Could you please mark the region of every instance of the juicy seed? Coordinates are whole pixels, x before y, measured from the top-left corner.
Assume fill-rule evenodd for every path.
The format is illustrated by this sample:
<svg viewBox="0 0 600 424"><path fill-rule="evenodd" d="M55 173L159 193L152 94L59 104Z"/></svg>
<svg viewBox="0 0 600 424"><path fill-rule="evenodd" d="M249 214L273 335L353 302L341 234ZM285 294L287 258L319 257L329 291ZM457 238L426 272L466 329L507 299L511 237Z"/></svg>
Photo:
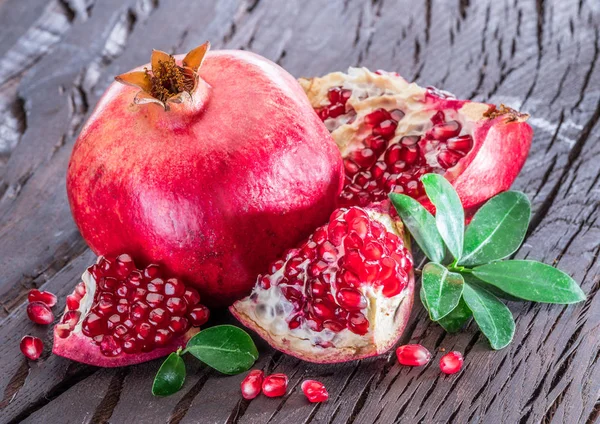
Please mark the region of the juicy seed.
<svg viewBox="0 0 600 424"><path fill-rule="evenodd" d="M39 301L35 301L28 304L27 309L27 315L31 321L37 324L46 325L52 323L54 319L54 315L50 309L45 303Z"/></svg>
<svg viewBox="0 0 600 424"><path fill-rule="evenodd" d="M198 327L204 325L208 320L210 314L209 309L202 305L192 309L188 314L191 322L192 326Z"/></svg>
<svg viewBox="0 0 600 424"><path fill-rule="evenodd" d="M25 335L21 340L20 345L20 349L24 356L31 360L35 360L39 359L43 351L43 343L41 339L33 336Z"/></svg>
<svg viewBox="0 0 600 424"><path fill-rule="evenodd" d="M325 387L322 383L315 380L305 380L301 386L302 390L307 398L311 403L323 402L328 400L328 393Z"/></svg>
<svg viewBox="0 0 600 424"><path fill-rule="evenodd" d="M244 379L241 383L241 390L243 398L248 400L253 399L258 396L261 392L264 376L264 372L261 370L252 370Z"/></svg>
<svg viewBox="0 0 600 424"><path fill-rule="evenodd" d="M57 297L53 294L49 292L45 291L40 291L36 289L32 289L28 294L28 302L34 302L38 301L46 304L50 308L56 305L57 301Z"/></svg>
<svg viewBox="0 0 600 424"><path fill-rule="evenodd" d="M404 345L397 348L396 353L398 361L401 365L412 366L422 366L426 364L430 361L431 357L431 353L427 349L421 345L417 344L411 344L409 345Z"/></svg>
<svg viewBox="0 0 600 424"><path fill-rule="evenodd" d="M288 378L285 374L281 373L273 374L265 378L262 384L262 390L264 394L268 397L279 397L285 395L287 388L288 382Z"/></svg>
<svg viewBox="0 0 600 424"><path fill-rule="evenodd" d="M443 356L440 360L440 368L443 373L448 374L453 374L459 372L462 367L463 363L463 357L461 353L457 351L452 351Z"/></svg>

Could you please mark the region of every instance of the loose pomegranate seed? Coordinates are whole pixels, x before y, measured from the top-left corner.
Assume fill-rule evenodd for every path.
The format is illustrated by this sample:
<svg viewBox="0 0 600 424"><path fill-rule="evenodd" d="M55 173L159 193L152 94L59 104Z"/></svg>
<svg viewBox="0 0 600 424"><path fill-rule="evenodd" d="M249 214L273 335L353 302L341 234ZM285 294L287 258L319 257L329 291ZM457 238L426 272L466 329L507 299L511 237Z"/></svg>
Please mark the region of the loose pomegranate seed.
<svg viewBox="0 0 600 424"><path fill-rule="evenodd" d="M264 377L264 372L261 370L252 370L244 379L241 383L241 390L243 398L248 400L253 399L259 395L261 391L262 386Z"/></svg>
<svg viewBox="0 0 600 424"><path fill-rule="evenodd" d="M28 304L27 309L27 314L30 320L37 324L46 325L52 323L54 319L54 315L50 309L45 303L39 301L35 301Z"/></svg>
<svg viewBox="0 0 600 424"><path fill-rule="evenodd" d="M80 298L79 298L75 295L68 295L66 298L66 305L67 309L71 311L79 309L80 303Z"/></svg>
<svg viewBox="0 0 600 424"><path fill-rule="evenodd" d="M28 359L33 360L37 360L41 355L43 351L43 343L41 339L36 337L27 335L22 338L20 344L20 350Z"/></svg>
<svg viewBox="0 0 600 424"><path fill-rule="evenodd" d="M301 386L302 390L307 398L311 403L323 402L328 399L328 393L325 387L322 383L315 380L305 380Z"/></svg>
<svg viewBox="0 0 600 424"><path fill-rule="evenodd" d="M288 382L288 377L282 373L278 373L267 376L264 380L262 384L262 390L264 394L268 397L278 397L282 396L286 393Z"/></svg>
<svg viewBox="0 0 600 424"><path fill-rule="evenodd" d="M431 353L427 349L421 345L417 344L411 344L398 347L396 351L397 358L399 363L403 365L410 366L421 366L426 364L430 361L431 357Z"/></svg>
<svg viewBox="0 0 600 424"><path fill-rule="evenodd" d="M53 294L49 292L45 291L40 291L36 289L31 289L28 294L28 302L34 302L38 301L45 304L50 308L56 305L57 301L57 297Z"/></svg>
<svg viewBox="0 0 600 424"><path fill-rule="evenodd" d="M461 353L457 351L452 351L443 356L440 360L440 368L443 373L448 374L453 374L458 372L462 368L463 362L463 357Z"/></svg>

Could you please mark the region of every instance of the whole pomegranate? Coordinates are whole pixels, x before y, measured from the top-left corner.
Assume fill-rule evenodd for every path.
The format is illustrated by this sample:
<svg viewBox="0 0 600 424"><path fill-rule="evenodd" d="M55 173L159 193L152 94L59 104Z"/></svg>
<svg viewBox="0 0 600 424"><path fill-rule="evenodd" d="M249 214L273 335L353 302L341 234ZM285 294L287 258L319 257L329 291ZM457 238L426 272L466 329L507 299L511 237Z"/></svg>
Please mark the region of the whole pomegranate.
<svg viewBox="0 0 600 424"><path fill-rule="evenodd" d="M310 362L331 363L364 358L386 352L396 343L407 323L413 300L414 283L412 258L402 223L397 216L390 216L389 201L364 208L355 207L343 208L334 211L328 224L317 228L313 234L296 248L288 250L282 258L272 263L268 274L260 276L250 296L233 304L229 309L243 324L254 330L276 349Z"/></svg>
<svg viewBox="0 0 600 424"><path fill-rule="evenodd" d="M330 214L343 185L343 162L329 133L311 106L298 82L279 66L255 54L242 51L208 51L208 42L181 57L154 50L150 64L118 77L104 95L83 129L74 147L67 174L67 191L74 219L83 237L97 255L113 255L128 251L141 265L157 261L172 274L194 285L210 305L226 305L248 293L257 274L285 249L303 239Z"/></svg>
<svg viewBox="0 0 600 424"><path fill-rule="evenodd" d="M434 209L426 198L420 179L423 174L432 172L443 174L456 188L465 209L473 209L494 195L509 188L525 162L532 140L532 129L526 122L528 115L519 113L509 108L457 99L451 94L431 87L423 88L414 83L409 83L397 74L382 71L372 72L365 68L350 68L347 74L336 72L317 78L300 80L313 106L332 134L344 158L346 181L340 200L341 205L366 205L371 202L385 199L390 192L404 193L419 200L430 209Z"/></svg>
<svg viewBox="0 0 600 424"><path fill-rule="evenodd" d="M79 362L102 367L115 367L139 363L170 354L185 344L209 318L208 309L200 303L201 297L195 289L188 287L178 278L170 278L156 263L139 270L130 255L122 254L116 257L99 257L97 263L87 269L71 295L67 296L64 314L54 329L53 353Z"/></svg>

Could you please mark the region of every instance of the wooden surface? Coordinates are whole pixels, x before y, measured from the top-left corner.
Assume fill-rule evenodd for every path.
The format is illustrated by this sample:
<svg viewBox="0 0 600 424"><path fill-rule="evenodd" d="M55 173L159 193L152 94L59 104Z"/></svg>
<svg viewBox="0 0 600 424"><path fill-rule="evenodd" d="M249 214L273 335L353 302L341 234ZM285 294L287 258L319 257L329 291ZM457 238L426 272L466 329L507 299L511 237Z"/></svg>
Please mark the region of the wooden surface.
<svg viewBox="0 0 600 424"><path fill-rule="evenodd" d="M132 423L446 423L600 423L600 259L600 3L596 0L430 0L418 1L372 0L205 0L0 0L0 381L0 422L70 423L91 422ZM416 306L402 342L419 342L432 349L460 350L465 356L464 370L456 376L441 376L437 364L440 352L426 368L401 368L391 355L334 366L308 364L275 352L261 344L260 367L290 375L290 393L283 398L242 401L239 391L240 376L223 378L187 357L188 379L179 394L159 400L150 394L152 379L161 361L120 369L99 369L80 365L50 354L51 328L35 328L24 316L26 293L31 287L42 287L61 295L60 306L84 269L93 259L71 219L64 187L66 164L79 129L113 76L148 60L151 48L182 53L208 39L214 47L250 49L279 63L296 76L313 76L355 65L398 71L408 79L446 89L462 97L507 104L530 113L535 135L530 157L514 186L531 197L535 214L527 239L516 256L554 263L580 282L589 299L573 307L509 303L516 320L516 338L508 348L494 353L473 325L458 335L447 335L427 318L420 304ZM330 390L330 401L320 405L307 404L297 385L306 377L318 377ZM45 338L44 359L29 363L19 353L18 342L26 332ZM217 320L230 320L224 312Z"/></svg>

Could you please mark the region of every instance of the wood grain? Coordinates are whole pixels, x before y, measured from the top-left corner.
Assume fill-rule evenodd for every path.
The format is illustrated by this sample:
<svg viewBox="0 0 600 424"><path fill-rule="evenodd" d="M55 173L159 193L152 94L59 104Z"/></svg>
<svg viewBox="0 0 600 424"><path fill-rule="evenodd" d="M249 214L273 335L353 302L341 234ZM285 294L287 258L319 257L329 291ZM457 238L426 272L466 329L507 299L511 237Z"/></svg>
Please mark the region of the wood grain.
<svg viewBox="0 0 600 424"><path fill-rule="evenodd" d="M355 0L221 0L217 1L133 0L0 0L0 365L0 422L223 423L576 423L600 423L600 165L600 11L597 0L564 1L560 0L447 1ZM30 287L43 287L65 298L92 257L70 217L64 182L69 155L79 129L114 76L146 61L152 48L181 53L209 39L215 48L250 49L280 64L296 76L312 76L357 65L398 71L408 79L449 90L461 97L506 104L530 113L535 135L530 156L514 187L527 193L533 201L534 217L526 241L515 257L552 262L581 282L589 300L579 305L555 306L510 302L517 324L515 341L506 349L493 353L473 325L458 335L446 335L417 304L402 342L420 342L437 354L426 368L409 369L397 365L392 355L339 365L311 365L273 351L260 342L261 358L258 367L290 375L290 392L284 398L243 401L239 395L239 383L244 376L223 377L187 357L188 378L181 392L163 399L150 396L151 383L161 361L115 370L104 370L75 364L50 354L50 329L32 326L25 318L23 302ZM297 386L306 377L320 378L330 390L330 400L323 404L307 404ZM465 354L465 369L456 376L442 376L437 369L438 349L459 350ZM27 333L45 337L46 347L42 360L28 364L18 351L18 340ZM216 320L232 320L223 312Z"/></svg>

